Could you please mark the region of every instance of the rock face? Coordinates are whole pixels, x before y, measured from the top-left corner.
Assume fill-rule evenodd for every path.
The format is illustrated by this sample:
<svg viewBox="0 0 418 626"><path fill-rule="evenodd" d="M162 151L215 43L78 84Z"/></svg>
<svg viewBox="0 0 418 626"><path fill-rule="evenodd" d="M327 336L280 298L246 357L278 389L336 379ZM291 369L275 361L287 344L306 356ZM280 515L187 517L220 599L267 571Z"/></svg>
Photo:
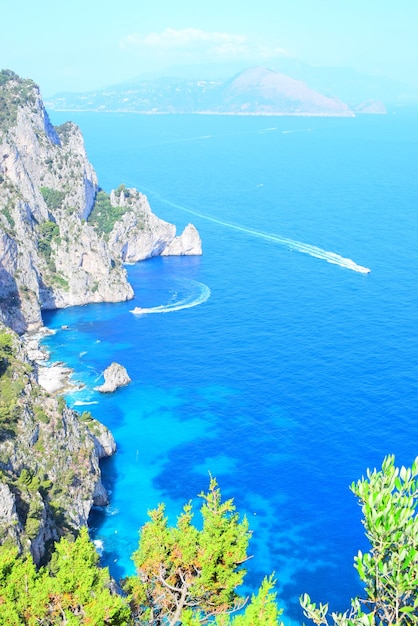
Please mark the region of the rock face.
<svg viewBox="0 0 418 626"><path fill-rule="evenodd" d="M118 388L127 385L131 380L128 374L126 369L121 365L117 363L113 362L104 372L104 377L105 381L103 385L94 388L94 389L103 393L109 393L113 392Z"/></svg>
<svg viewBox="0 0 418 626"><path fill-rule="evenodd" d="M97 177L87 158L81 133L77 126L70 122L56 128L52 127L41 99L38 87L31 80L23 80L8 70L0 73L0 261L0 320L19 333L34 330L42 326L41 310L98 302L116 302L133 298L133 291L127 280L123 262L132 262L167 252L168 246L176 240L174 227L153 215L144 196L132 189L127 193L113 192L106 210L116 213L110 229L103 229L100 219L93 219L101 210L96 210L98 193ZM170 254L201 254L200 239L196 231L192 245L189 232L184 238L187 242L183 245L176 243Z"/></svg>
<svg viewBox="0 0 418 626"><path fill-rule="evenodd" d="M20 333L42 326L41 310L91 302L126 300L133 295L122 264L111 257L109 249L85 219L92 209L97 188L97 177L87 159L81 132L72 122L55 129L51 126L37 87L30 81L23 81L14 75L9 76L2 74L1 95L6 111L0 124L0 319Z"/></svg>
<svg viewBox="0 0 418 626"><path fill-rule="evenodd" d="M88 413L78 414L67 407L62 399L49 396L39 386L23 345L15 334L0 323L0 402L2 419L0 426L0 544L10 539L21 550L29 549L38 564L43 558L49 542L58 540L63 534L76 532L81 526L86 525L92 504L103 505L108 503L107 493L102 484L99 463L100 458L113 454L116 447L112 434ZM2 400L8 396L7 404Z"/></svg>

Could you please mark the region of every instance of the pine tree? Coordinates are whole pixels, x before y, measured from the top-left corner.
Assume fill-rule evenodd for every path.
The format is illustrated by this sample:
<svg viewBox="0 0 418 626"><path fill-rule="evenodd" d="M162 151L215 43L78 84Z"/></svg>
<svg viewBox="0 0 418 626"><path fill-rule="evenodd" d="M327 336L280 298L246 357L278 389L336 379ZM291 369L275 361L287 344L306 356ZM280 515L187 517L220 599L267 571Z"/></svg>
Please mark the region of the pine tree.
<svg viewBox="0 0 418 626"><path fill-rule="evenodd" d="M229 613L241 610L246 603L246 599L239 596L237 589L242 583L246 572L243 565L248 558L247 551L249 540L251 535L246 518L240 519L232 499L223 501L215 479L211 478L208 493L199 494L203 502L200 510L203 521L201 531L192 524L193 510L191 502L185 505L175 527L169 527L164 505L150 512L150 521L141 529L139 547L133 556L138 575L128 580L127 587L132 595L132 604L137 623L155 626L174 626L178 624L193 626L206 623L216 618L215 623L221 626L232 624L239 626L252 625L277 626L278 610L274 607L273 578L266 580L258 594L247 608L247 617L237 615L231 623Z"/></svg>
<svg viewBox="0 0 418 626"><path fill-rule="evenodd" d="M73 543L64 538L57 544L50 571L46 568L37 571L31 556L19 557L16 549L0 548L0 626L33 626L41 624L45 626L77 626L81 625L100 626L125 626L132 623L130 609L126 599L110 592L110 577L108 571L97 566L98 556L93 545L89 540L88 533L85 527Z"/></svg>

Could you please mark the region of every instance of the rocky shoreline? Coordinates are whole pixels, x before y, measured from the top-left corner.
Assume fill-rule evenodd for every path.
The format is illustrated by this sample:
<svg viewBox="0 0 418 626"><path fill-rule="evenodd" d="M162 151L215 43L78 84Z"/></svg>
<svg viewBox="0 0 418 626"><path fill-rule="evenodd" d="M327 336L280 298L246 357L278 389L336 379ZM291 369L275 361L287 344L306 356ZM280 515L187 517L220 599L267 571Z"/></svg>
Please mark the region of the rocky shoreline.
<svg viewBox="0 0 418 626"><path fill-rule="evenodd" d="M50 355L46 349L40 343L43 337L54 333L45 327L41 330L33 334L29 333L22 336L23 345L28 358L34 366L35 373L38 384L47 392L52 395L63 394L64 392L80 388L80 385L71 380L71 376L75 372L61 361L49 363Z"/></svg>

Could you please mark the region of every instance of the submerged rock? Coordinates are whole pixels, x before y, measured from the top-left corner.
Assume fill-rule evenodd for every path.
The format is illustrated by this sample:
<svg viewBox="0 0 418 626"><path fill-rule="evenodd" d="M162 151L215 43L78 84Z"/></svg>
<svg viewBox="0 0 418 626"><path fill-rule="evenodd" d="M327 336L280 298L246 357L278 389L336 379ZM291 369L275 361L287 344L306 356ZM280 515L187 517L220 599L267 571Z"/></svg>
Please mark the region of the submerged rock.
<svg viewBox="0 0 418 626"><path fill-rule="evenodd" d="M94 389L100 392L105 393L110 393L115 391L119 387L127 385L131 380L125 367L115 362L113 362L104 372L104 377L105 381L103 385L95 387Z"/></svg>

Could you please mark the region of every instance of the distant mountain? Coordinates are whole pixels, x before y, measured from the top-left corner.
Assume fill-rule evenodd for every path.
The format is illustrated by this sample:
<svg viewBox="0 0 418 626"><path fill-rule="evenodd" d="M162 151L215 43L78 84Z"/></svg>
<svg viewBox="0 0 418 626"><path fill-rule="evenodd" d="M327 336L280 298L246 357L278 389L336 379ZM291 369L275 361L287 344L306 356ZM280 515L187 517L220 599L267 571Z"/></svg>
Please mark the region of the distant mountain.
<svg viewBox="0 0 418 626"><path fill-rule="evenodd" d="M319 115L352 116L353 114L347 105L337 98L328 97L311 89L303 82L269 69L257 67L245 70L224 85L221 90L222 101L217 109L235 113L261 113L272 114L277 113Z"/></svg>
<svg viewBox="0 0 418 626"><path fill-rule="evenodd" d="M309 87L306 83L270 69L256 67L244 70L229 80L190 80L179 78L138 79L96 91L81 93L60 93L46 100L46 107L53 110L126 111L146 113L189 113L267 115L309 115L332 116L353 116L354 112L349 106L336 97L327 96ZM375 106L376 111L382 112L382 107ZM373 107L368 108L373 113Z"/></svg>

